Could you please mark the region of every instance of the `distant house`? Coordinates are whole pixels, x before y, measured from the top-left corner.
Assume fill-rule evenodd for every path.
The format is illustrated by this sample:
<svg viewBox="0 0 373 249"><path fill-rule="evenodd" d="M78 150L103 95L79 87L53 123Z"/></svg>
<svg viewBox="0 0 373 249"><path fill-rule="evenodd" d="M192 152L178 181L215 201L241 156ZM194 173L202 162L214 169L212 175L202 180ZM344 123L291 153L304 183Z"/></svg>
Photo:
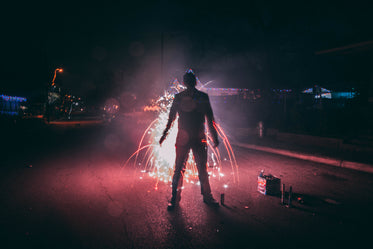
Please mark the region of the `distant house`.
<svg viewBox="0 0 373 249"><path fill-rule="evenodd" d="M315 52L315 54L327 61L327 64L322 64L329 70L327 65L329 64L337 65L334 70L330 69L334 73L337 75L342 75L345 80L352 82L354 82L361 95L360 98L367 102L373 103L373 72L371 69L371 62L373 58L373 40L370 40L328 49ZM354 98L356 95L351 95L353 91L349 92L341 92L335 95L336 98L340 97L343 98Z"/></svg>
<svg viewBox="0 0 373 249"><path fill-rule="evenodd" d="M3 115L18 115L21 113L23 113L25 107L24 104L27 100L26 98L22 97L11 96L5 95L0 95L0 114Z"/></svg>
<svg viewBox="0 0 373 249"><path fill-rule="evenodd" d="M314 87L308 88L302 91L302 93L307 94L313 95L315 99L325 98L326 99L351 99L355 98L358 94L354 89L355 88L352 88L348 91L335 91L329 90L325 88L315 85Z"/></svg>

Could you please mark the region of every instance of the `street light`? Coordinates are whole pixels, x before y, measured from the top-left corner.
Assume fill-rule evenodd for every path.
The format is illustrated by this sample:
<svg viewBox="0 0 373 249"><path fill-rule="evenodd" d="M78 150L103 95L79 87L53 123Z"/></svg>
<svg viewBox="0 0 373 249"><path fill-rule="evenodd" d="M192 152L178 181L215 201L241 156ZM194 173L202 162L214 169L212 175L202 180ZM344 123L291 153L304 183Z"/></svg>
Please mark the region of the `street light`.
<svg viewBox="0 0 373 249"><path fill-rule="evenodd" d="M55 81L57 71L61 73L62 71L63 73L63 69L61 68L56 68L54 72L54 76L52 82L52 86L56 85L55 84L54 80Z"/></svg>
<svg viewBox="0 0 373 249"><path fill-rule="evenodd" d="M46 104L45 113L47 117L48 125L50 121L51 110L50 110L52 102L54 102L53 99L53 94L52 92L55 87L55 80L57 72L63 72L63 69L61 68L56 68L54 71L54 75L52 81L52 83L50 88L48 87L47 97Z"/></svg>

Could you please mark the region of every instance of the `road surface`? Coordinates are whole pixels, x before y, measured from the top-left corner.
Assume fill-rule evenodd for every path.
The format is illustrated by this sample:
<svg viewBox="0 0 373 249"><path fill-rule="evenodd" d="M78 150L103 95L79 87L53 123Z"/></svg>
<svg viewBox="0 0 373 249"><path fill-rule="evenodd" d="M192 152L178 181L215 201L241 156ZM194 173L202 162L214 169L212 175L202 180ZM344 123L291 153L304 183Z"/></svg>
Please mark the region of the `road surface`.
<svg viewBox="0 0 373 249"><path fill-rule="evenodd" d="M222 167L225 177L210 177L214 196L219 200L221 192L225 193L225 205L218 208L212 208L203 203L198 184L186 183L179 208L171 212L166 209L171 190L169 183L159 182L143 173L138 165L124 163L134 151L144 127L122 122L104 126L63 128L47 127L19 130L7 135L9 146L3 152L1 162L1 248L352 248L358 248L368 241L372 230L373 178L371 174L314 163L258 151L234 147L240 180L235 181L229 163L223 160ZM263 195L257 191L257 177L261 170L279 177L288 192L291 185L293 192L292 208L281 204L279 196Z"/></svg>

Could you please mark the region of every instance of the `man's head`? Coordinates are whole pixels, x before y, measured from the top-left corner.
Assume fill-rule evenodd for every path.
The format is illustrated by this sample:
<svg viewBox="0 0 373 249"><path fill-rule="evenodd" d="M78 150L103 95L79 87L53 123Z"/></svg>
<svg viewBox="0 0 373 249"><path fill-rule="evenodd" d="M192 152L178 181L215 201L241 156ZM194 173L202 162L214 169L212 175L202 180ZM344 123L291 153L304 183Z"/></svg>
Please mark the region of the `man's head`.
<svg viewBox="0 0 373 249"><path fill-rule="evenodd" d="M196 83L196 78L194 74L195 73L189 72L187 72L183 77L183 82L187 88L193 88L195 87L197 82Z"/></svg>

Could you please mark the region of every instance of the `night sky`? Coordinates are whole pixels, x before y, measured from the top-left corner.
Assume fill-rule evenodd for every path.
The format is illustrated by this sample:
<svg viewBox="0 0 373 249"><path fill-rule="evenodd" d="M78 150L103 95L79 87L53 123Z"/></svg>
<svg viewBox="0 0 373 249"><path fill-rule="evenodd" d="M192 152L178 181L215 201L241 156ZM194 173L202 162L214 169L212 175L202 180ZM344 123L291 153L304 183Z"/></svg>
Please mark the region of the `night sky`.
<svg viewBox="0 0 373 249"><path fill-rule="evenodd" d="M98 100L125 92L132 92L141 97L148 98L163 91L176 76L180 81L184 71L188 68L192 68L203 82L213 81L210 87L239 87L250 88L289 87L299 88L311 86L316 82L328 84L349 84L351 76L355 72L352 68L348 81L322 66L336 60L328 55L314 55L317 51L373 40L373 20L368 1L336 1L330 2L310 1L274 1L275 4L265 1L205 1L201 3L197 1L160 1L142 2L114 1L110 5L107 1L97 2L26 2L20 1L1 5L1 59L0 90L2 94L31 96L37 95L50 84L55 67L63 67L64 72L57 75L56 83L65 90L92 100ZM163 68L162 63L162 38L163 40Z"/></svg>

